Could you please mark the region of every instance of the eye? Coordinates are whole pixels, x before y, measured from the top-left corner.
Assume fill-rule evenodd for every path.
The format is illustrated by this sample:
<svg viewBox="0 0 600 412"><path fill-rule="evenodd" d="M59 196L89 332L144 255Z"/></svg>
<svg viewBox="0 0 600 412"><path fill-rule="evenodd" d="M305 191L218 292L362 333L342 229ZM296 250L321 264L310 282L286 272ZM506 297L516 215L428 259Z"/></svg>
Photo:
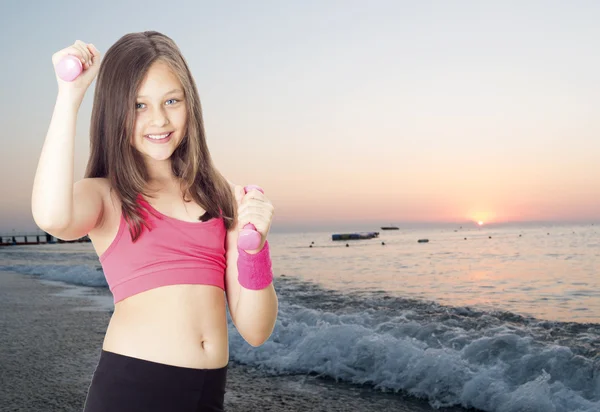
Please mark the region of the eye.
<svg viewBox="0 0 600 412"><path fill-rule="evenodd" d="M143 108L139 106L141 105L146 105L143 103L136 103L136 109L141 109ZM168 100L167 101L167 102L171 101L175 102L171 104L170 105L174 104L180 100L176 99L170 99Z"/></svg>

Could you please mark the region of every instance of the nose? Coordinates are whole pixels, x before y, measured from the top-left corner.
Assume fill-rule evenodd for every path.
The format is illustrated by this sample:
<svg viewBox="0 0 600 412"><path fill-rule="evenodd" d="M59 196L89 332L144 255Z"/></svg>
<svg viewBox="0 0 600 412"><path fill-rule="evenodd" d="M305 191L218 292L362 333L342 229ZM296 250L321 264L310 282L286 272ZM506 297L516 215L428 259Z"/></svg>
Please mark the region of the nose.
<svg viewBox="0 0 600 412"><path fill-rule="evenodd" d="M163 108L160 108L160 107L153 110L152 113L151 121L151 125L158 128L162 127L165 125L169 124L169 120L167 115Z"/></svg>

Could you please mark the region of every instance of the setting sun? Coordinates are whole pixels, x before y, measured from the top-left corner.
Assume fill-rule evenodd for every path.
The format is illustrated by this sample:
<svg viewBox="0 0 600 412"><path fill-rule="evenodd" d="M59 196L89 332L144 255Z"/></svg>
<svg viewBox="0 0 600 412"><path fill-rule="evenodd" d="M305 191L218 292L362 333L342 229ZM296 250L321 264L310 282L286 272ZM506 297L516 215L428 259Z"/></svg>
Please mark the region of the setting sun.
<svg viewBox="0 0 600 412"><path fill-rule="evenodd" d="M464 216L470 221L479 226L490 224L490 222L497 222L497 214L491 211L493 205L482 205L480 204L475 207L467 212Z"/></svg>

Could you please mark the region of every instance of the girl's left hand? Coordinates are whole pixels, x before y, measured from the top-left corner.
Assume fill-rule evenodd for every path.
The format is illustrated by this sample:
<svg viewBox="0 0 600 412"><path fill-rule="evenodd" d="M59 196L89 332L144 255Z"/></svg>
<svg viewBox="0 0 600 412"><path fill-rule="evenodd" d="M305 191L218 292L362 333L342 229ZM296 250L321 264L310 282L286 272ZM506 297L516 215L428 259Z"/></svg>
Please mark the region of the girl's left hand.
<svg viewBox="0 0 600 412"><path fill-rule="evenodd" d="M266 196L258 190L252 189L245 193L244 186L235 185L235 195L238 207L237 227L241 230L246 224L251 223L255 226L257 231L261 234L261 242L259 246L256 250L251 250L245 251L251 254L259 253L263 247L270 229L274 213L274 208L272 204Z"/></svg>

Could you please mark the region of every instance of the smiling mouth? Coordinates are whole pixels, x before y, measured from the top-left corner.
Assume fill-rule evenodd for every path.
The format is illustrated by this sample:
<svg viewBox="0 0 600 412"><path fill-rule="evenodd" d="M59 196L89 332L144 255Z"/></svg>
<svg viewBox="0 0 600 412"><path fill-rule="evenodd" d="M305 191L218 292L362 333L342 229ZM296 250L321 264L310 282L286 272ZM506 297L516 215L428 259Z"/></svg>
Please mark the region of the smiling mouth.
<svg viewBox="0 0 600 412"><path fill-rule="evenodd" d="M157 135L153 134L145 135L144 138L150 141L158 143L166 142L166 141L170 140L171 136L172 136L173 132L170 132L166 133Z"/></svg>

